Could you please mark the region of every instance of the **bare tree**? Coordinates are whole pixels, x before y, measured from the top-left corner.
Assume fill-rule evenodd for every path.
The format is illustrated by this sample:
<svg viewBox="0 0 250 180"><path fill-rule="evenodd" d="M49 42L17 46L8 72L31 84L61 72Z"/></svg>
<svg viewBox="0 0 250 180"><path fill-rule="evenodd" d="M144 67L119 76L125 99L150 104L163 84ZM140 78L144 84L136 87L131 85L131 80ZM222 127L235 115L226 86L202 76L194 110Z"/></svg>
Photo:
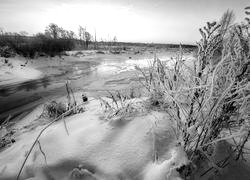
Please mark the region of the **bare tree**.
<svg viewBox="0 0 250 180"><path fill-rule="evenodd" d="M70 30L71 31L67 31L67 37L70 39L75 39L76 36L74 32Z"/></svg>
<svg viewBox="0 0 250 180"><path fill-rule="evenodd" d="M92 40L92 37L90 33L86 31L85 32L84 37L85 35L85 41L86 47L88 50L88 47Z"/></svg>
<svg viewBox="0 0 250 180"><path fill-rule="evenodd" d="M68 38L67 30L64 30L61 26L59 29L59 36L58 34L59 38L66 39Z"/></svg>
<svg viewBox="0 0 250 180"><path fill-rule="evenodd" d="M83 46L84 45L85 37L85 28L84 28L81 26L79 26L78 30L78 34L80 42L80 45Z"/></svg>
<svg viewBox="0 0 250 180"><path fill-rule="evenodd" d="M83 26L79 26L78 30L78 34L81 45L84 45L86 49L88 49L90 42L91 44L92 39L93 39L91 34L86 30L86 28L81 27Z"/></svg>
<svg viewBox="0 0 250 180"><path fill-rule="evenodd" d="M60 34L61 29L58 27L59 26L53 23L49 24L46 28L45 33L48 37L50 37L54 39L58 39Z"/></svg>
<svg viewBox="0 0 250 180"><path fill-rule="evenodd" d="M0 35L3 35L4 33L4 29L0 27Z"/></svg>
<svg viewBox="0 0 250 180"><path fill-rule="evenodd" d="M117 41L118 41L116 36L114 36L113 40L113 44L114 46L117 45Z"/></svg>
<svg viewBox="0 0 250 180"><path fill-rule="evenodd" d="M79 40L83 40L84 41L85 40L85 36L84 35L86 30L84 30L86 29L81 26L79 26L78 31Z"/></svg>

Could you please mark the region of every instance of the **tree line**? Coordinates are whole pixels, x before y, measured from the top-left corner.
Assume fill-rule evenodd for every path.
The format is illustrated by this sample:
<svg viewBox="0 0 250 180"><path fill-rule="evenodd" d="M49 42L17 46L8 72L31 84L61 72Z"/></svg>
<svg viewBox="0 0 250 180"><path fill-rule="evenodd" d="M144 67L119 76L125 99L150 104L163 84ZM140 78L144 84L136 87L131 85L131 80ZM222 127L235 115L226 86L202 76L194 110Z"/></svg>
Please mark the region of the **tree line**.
<svg viewBox="0 0 250 180"><path fill-rule="evenodd" d="M9 32L5 32L0 28L0 56L9 57L15 54L19 54L25 57L33 58L38 55L51 56L52 57L61 53L64 51L68 51L73 49L77 47L83 49L88 49L93 39L92 35L84 28L79 25L78 34L77 36L74 31L64 29L56 24L51 22L45 29L44 33L38 33L32 36L28 36L28 33L24 31L17 33Z"/></svg>

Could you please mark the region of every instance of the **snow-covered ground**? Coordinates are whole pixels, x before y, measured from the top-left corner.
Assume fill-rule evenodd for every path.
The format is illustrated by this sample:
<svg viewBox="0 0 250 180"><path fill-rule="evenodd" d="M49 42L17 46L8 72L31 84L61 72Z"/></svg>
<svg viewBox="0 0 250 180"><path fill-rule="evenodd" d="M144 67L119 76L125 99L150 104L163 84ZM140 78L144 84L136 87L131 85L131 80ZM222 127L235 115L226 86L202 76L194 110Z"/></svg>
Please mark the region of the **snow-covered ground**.
<svg viewBox="0 0 250 180"><path fill-rule="evenodd" d="M111 119L103 120L105 114L100 104L99 100L91 99L91 101L85 105L86 112L72 116L65 119L69 135L66 133L63 121L58 122L48 128L42 136L29 157L21 176L21 180L34 177L45 180L54 179L58 180L65 179L82 179L117 180L121 179L132 180L154 180L179 179L176 168L188 162L184 152L180 147L176 145L176 137L173 131L174 123L170 119L167 114L153 111L139 113L135 116L121 120L117 119L115 124ZM39 126L34 130L27 131L18 137L16 142L11 147L0 153L0 180L15 179L27 153L42 126ZM136 99L132 103L142 103L142 100Z"/></svg>
<svg viewBox="0 0 250 180"><path fill-rule="evenodd" d="M94 99L85 106L86 112L66 118L67 127L69 131L69 135L66 133L63 121L57 122L46 130L37 144L31 154L22 173L21 179L31 178L37 176L32 180L67 179L78 179L117 180L121 179L130 180L154 180L179 179L178 174L174 169L182 164L187 163L186 155L180 147L176 146L176 137L173 131L174 123L170 119L167 114L153 111L136 115L121 122L115 118L108 122L104 120L105 114L102 109L98 100ZM55 57L50 59L46 58L41 58L27 62L26 60L21 58L9 59L6 64L4 57L0 60L0 85L11 83L16 83L32 79L40 78L44 74L61 74L70 66L74 65L73 75L78 76L82 74L83 68L75 62L80 61L98 62L98 66L90 66L94 72L88 78L90 82L85 88L87 95L97 93L98 90L116 89L126 87L133 81L134 75L134 67L138 66L142 68L148 67L153 58L152 57L133 56L129 54L118 55L100 54L98 55L88 52L82 58L68 56L63 58ZM16 123L14 128L20 130L15 135L16 142L10 147L0 152L0 180L15 179L18 172L25 157L35 138L46 122L42 121L38 118L42 111L42 104L26 116L20 121ZM245 162L241 161L238 163L234 162L223 170L221 175L212 178L216 179L248 179L250 164ZM171 61L172 54L164 54L158 57L165 62ZM227 153L224 145L218 149L218 158L222 157ZM192 55L185 55L186 62L192 64ZM209 179L209 173L201 179ZM197 180L201 178L197 172ZM250 160L249 155L246 159ZM75 99L81 99L80 96Z"/></svg>
<svg viewBox="0 0 250 180"><path fill-rule="evenodd" d="M118 62L120 61L114 62L116 61L111 62L107 61L103 63L96 67L97 72L101 74L118 74L122 72L130 71L134 71L135 70L135 66L137 66L141 68L147 68L153 64L154 58L154 57L137 57L133 59L128 59L124 61ZM163 62L167 63L169 66L173 66L175 60L176 59L168 54L166 55L160 56L159 59ZM183 60L184 60L189 63L193 60L194 60L194 57L190 54L188 54L183 56ZM159 57L157 56L156 56L157 58Z"/></svg>
<svg viewBox="0 0 250 180"><path fill-rule="evenodd" d="M1 85L19 83L25 81L33 79L37 79L42 76L42 72L34 68L29 64L28 63L28 59L27 61L16 59L18 58L4 58L0 57L0 87Z"/></svg>

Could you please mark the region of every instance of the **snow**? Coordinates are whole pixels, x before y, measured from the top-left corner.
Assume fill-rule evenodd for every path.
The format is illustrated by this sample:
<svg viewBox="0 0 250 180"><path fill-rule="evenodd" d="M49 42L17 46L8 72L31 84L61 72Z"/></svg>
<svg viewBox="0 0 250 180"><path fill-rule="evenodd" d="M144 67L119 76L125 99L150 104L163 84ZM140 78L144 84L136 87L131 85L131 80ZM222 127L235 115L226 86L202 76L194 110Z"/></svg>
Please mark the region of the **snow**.
<svg viewBox="0 0 250 180"><path fill-rule="evenodd" d="M178 171L177 173L176 168L178 168L189 163L183 148L181 146L177 146L170 150L170 159L165 160L161 163L155 163L149 164L145 170L144 169L145 174L144 176L144 180L181 180L181 179L178 175Z"/></svg>
<svg viewBox="0 0 250 180"><path fill-rule="evenodd" d="M67 135L64 125L62 121L56 123L48 128L41 137L39 141L41 146L42 153L37 143L37 145L29 157L25 167L22 173L21 179L25 179L35 177L46 180L52 177L55 179L73 179L69 176L85 176L85 173L94 175L89 179L107 180L126 179L142 179L146 180L153 179L157 180L164 179L168 175L169 179L178 179L178 174L175 170L175 168L187 163L186 155L182 149L176 146L176 138L173 129L175 123L171 121L167 114L153 111L137 115L131 119L124 119L125 122L118 126L103 120L104 113L99 101L94 99L85 106L86 112L72 116L65 119L69 135ZM23 161L32 143L42 127L38 126L35 130L26 132L18 137L17 142L0 154L0 179L15 179ZM158 153L158 160L155 162L155 153ZM82 169L78 170L79 165ZM42 152L45 154L45 158Z"/></svg>
<svg viewBox="0 0 250 180"><path fill-rule="evenodd" d="M141 68L146 68L153 64L154 60L154 58L149 58L137 57L139 58L131 59L130 59L123 61L112 62L106 61L102 63L98 66L97 65L96 70L99 74L108 75L118 74L122 72L134 71L135 70L135 66L137 66ZM173 66L173 64L175 61L169 54L168 55L162 56L161 55L160 60L166 63L170 66ZM189 62L193 60L194 59L193 56L190 55L186 55L182 58Z"/></svg>
<svg viewBox="0 0 250 180"><path fill-rule="evenodd" d="M5 59L7 58L0 58L0 85L2 85L16 83L22 82L27 80L36 79L40 77L41 77L42 73L34 68L32 66L28 65L28 59L27 61L23 61L18 59L11 58Z"/></svg>

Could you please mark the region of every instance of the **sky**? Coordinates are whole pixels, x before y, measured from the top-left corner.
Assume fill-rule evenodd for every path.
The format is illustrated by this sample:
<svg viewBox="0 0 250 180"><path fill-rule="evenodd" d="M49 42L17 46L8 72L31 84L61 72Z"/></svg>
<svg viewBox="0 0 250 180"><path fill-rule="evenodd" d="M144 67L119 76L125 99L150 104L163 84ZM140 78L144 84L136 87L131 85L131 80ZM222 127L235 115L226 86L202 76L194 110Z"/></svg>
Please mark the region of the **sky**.
<svg viewBox="0 0 250 180"><path fill-rule="evenodd" d="M238 22L242 21L245 17L244 10L245 6L250 6L250 0L0 0L0 27L6 31L16 32L25 31L31 35L40 32L44 32L46 26L51 23L55 23L59 26L65 29L77 32L79 25L86 28L93 36L96 31L97 40L111 40L116 36L118 41L131 42L162 43L182 43L195 44L200 38L198 28L204 26L207 21L219 20L223 13L228 9L234 10Z"/></svg>

